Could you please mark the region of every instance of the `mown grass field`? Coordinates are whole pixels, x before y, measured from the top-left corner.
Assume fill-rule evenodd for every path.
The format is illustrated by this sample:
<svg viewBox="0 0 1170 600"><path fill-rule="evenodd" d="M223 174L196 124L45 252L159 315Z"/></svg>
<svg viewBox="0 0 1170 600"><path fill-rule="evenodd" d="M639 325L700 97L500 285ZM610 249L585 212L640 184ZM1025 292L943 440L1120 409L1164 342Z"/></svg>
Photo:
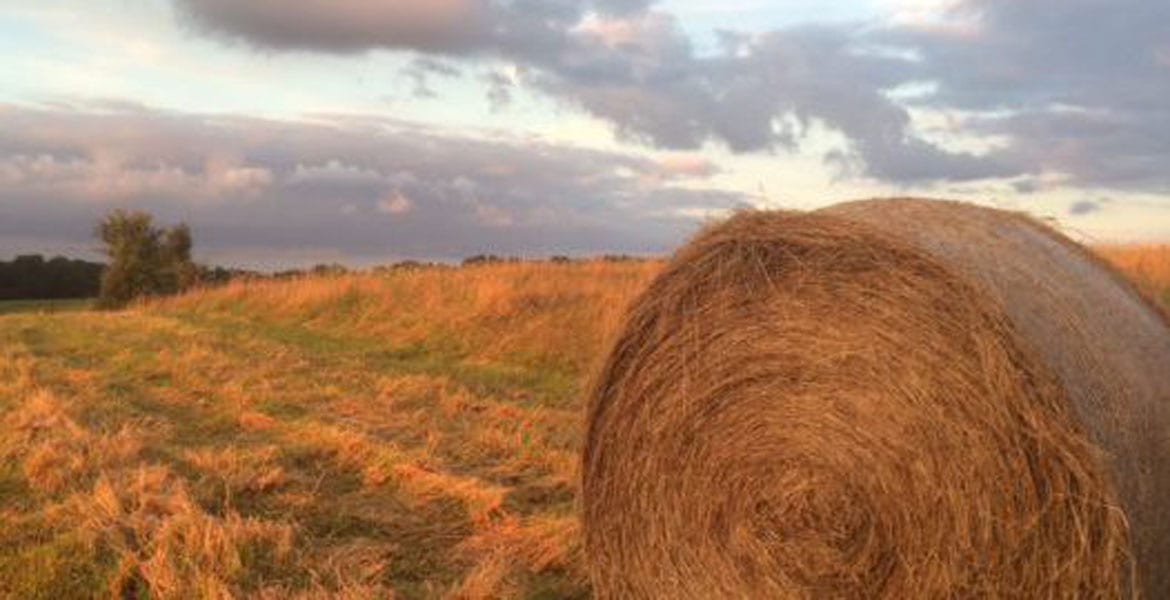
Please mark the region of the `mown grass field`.
<svg viewBox="0 0 1170 600"><path fill-rule="evenodd" d="M580 431L579 395L607 334L617 326L625 305L659 266L653 263L591 263L570 265L518 264L239 284L118 312L26 313L0 317L0 597L403 597L585 597L589 590L580 567L574 488Z"/></svg>
<svg viewBox="0 0 1170 600"><path fill-rule="evenodd" d="M582 429L581 392L629 301L661 266L653 262L527 263L234 284L115 313L22 311L0 317L0 598L223 598L228 597L587 598L575 509L576 460ZM1114 248L1105 253L1156 295L1170 295L1170 248Z"/></svg>

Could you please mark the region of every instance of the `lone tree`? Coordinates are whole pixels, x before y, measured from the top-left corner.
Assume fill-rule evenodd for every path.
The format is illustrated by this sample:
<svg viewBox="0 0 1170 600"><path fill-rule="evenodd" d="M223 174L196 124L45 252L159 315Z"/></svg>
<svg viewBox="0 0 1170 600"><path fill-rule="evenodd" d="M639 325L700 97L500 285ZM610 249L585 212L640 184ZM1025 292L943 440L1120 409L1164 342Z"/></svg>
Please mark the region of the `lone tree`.
<svg viewBox="0 0 1170 600"><path fill-rule="evenodd" d="M192 239L189 227L181 223L171 228L155 228L151 214L145 212L116 210L106 216L97 226L96 232L110 261L102 276L99 303L105 307L116 307L124 305L134 298L171 294L187 289L197 283L198 269L191 259Z"/></svg>

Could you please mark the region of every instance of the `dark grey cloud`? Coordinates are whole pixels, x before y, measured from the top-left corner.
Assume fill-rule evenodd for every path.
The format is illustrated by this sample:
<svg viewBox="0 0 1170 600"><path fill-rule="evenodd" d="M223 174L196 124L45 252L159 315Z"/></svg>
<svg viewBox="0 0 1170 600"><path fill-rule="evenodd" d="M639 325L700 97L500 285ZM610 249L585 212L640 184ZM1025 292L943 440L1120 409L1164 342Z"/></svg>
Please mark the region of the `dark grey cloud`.
<svg viewBox="0 0 1170 600"><path fill-rule="evenodd" d="M1027 172L1047 172L1065 176L1070 184L1160 192L1170 191L1170 107L1170 3L1160 0L964 0L953 7L950 27L926 26L889 29L873 34L885 42L915 49L921 58L913 77L935 82L937 91L916 101L927 108L965 110L974 115L964 124L972 132L1005 137L1010 143L1000 154Z"/></svg>
<svg viewBox="0 0 1170 600"><path fill-rule="evenodd" d="M498 71L489 71L483 74L482 78L488 87L487 97L493 109L497 111L504 109L511 104L513 97L513 89L515 85L511 77Z"/></svg>
<svg viewBox="0 0 1170 600"><path fill-rule="evenodd" d="M1165 50L1170 42L1170 4L1156 0L962 0L951 9L952 26L908 26L881 32L884 40L917 48L921 52L922 73L942 83L932 101L975 110L1027 109L1054 104L1072 107L1165 108L1165 91L1168 84Z"/></svg>
<svg viewBox="0 0 1170 600"><path fill-rule="evenodd" d="M634 15L645 11L653 0L299 0L295 3L284 0L176 0L176 5L187 22L203 31L241 41L258 47L278 50L307 49L337 53L360 52L379 48L408 49L454 55L471 54L509 48L517 52L554 48L564 42L569 29L590 13L619 17Z"/></svg>
<svg viewBox="0 0 1170 600"><path fill-rule="evenodd" d="M412 62L412 68L421 72L452 78L458 77L463 74L460 69L449 62L426 56L418 56Z"/></svg>
<svg viewBox="0 0 1170 600"><path fill-rule="evenodd" d="M1008 177L1024 181L1060 181L1079 186L1162 192L1170 190L1170 86L1170 3L1151 0L966 0L956 5L945 23L933 25L794 27L757 35L723 33L723 53L699 56L670 16L650 11L633 18L578 29L567 51L545 60L534 82L548 92L615 123L619 134L669 148L693 148L710 139L725 142L734 152L793 148L813 121L844 134L849 144L825 157L844 173L903 184ZM992 136L1002 144L982 154L946 149L922 137L911 120L909 108L959 112L954 135ZM891 93L904 85L930 82L933 92L902 99Z"/></svg>
<svg viewBox="0 0 1170 600"><path fill-rule="evenodd" d="M619 136L664 148L690 149L715 140L738 152L793 150L814 122L843 134L848 144L824 157L844 174L904 184L1008 177L1027 182L1062 180L1073 185L1159 192L1170 191L1170 78L1170 2L1156 0L959 0L938 24L802 26L757 35L723 31L721 52L698 53L674 19L646 0L448 0L431 3L310 0L293 4L279 1L177 0L185 15L199 27L264 47L339 52L386 48L497 58L521 65L527 74L521 82L613 123ZM1005 142L982 155L949 149L927 139L912 123L910 108L959 112L954 134L992 136ZM931 82L933 92L895 99L890 92L905 84ZM489 94L497 106L507 100L507 86L491 85Z"/></svg>
<svg viewBox="0 0 1170 600"><path fill-rule="evenodd" d="M647 13L638 20L616 23L581 32L575 47L537 77L537 86L617 125L619 134L669 148L695 148L709 140L723 141L735 152L795 149L814 122L845 134L849 145L825 157L851 174L907 183L940 179L961 180L1013 175L1018 172L1006 162L941 148L913 134L909 112L882 93L906 80L913 67L903 59L867 53L857 46L858 31L844 27L801 27L755 36L725 35L725 53L699 57L672 18L660 13Z"/></svg>
<svg viewBox="0 0 1170 600"><path fill-rule="evenodd" d="M437 93L431 88L430 83L433 78L437 77L445 79L456 79L462 76L462 70L446 61L427 56L418 56L408 65L400 70L400 75L410 80L413 84L412 94L417 98L432 98L437 97Z"/></svg>
<svg viewBox="0 0 1170 600"><path fill-rule="evenodd" d="M205 254L245 262L313 248L316 255L366 261L400 257L452 258L483 252L536 254L664 251L679 241L698 223L691 215L741 204L743 197L694 185L717 170L694 161L658 162L641 157L562 146L530 138L484 138L382 118L320 115L300 122L165 112L139 107L87 107L40 109L0 105L0 255L23 250L4 246L4 240L50 237L87 242L94 220L113 207L144 208L166 220L187 219L193 226Z"/></svg>
<svg viewBox="0 0 1170 600"><path fill-rule="evenodd" d="M176 0L176 6L191 24L205 31L247 42L255 46L276 49L308 48L342 53L363 51L378 47L412 49L448 53L470 52L491 42L492 24L496 17L487 3L474 0L430 0L423 2L408 0L392 0L373 2L362 0L299 0L293 3L282 0Z"/></svg>
<svg viewBox="0 0 1170 600"><path fill-rule="evenodd" d="M1072 203L1068 209L1068 214L1072 216L1082 216L1092 214L1098 212L1103 208L1102 204L1096 201L1086 199Z"/></svg>
<svg viewBox="0 0 1170 600"><path fill-rule="evenodd" d="M592 5L598 10L604 14L618 16L625 16L644 12L657 2L657 0L595 0Z"/></svg>

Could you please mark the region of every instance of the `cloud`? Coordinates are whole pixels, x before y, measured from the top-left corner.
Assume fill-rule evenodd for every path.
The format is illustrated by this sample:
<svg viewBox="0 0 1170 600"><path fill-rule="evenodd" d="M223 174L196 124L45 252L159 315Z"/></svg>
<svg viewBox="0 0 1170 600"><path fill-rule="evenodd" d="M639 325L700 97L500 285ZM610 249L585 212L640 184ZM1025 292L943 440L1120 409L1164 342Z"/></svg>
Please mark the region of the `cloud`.
<svg viewBox="0 0 1170 600"><path fill-rule="evenodd" d="M257 46L279 49L311 48L343 53L367 50L375 47L419 49L429 51L461 53L483 45L490 36L492 15L486 4L477 0L428 0L424 2L409 0L298 0L295 4L280 0L178 0L177 6L191 23L205 31L243 40Z"/></svg>
<svg viewBox="0 0 1170 600"><path fill-rule="evenodd" d="M583 28L574 49L535 79L535 84L549 93L614 123L622 136L670 149L695 149L710 141L724 142L733 152L797 151L813 126L820 126L843 134L847 145L825 154L825 159L849 175L906 183L1003 177L1019 174L1013 165L994 158L944 148L916 134L909 111L883 93L905 82L915 65L904 56L867 52L858 31L848 27L796 27L753 36L724 33L722 53L699 57L671 16L649 11L634 21L627 19L616 24L596 23Z"/></svg>
<svg viewBox="0 0 1170 600"><path fill-rule="evenodd" d="M414 203L405 195L401 191L395 190L382 198L377 205L377 210L382 213L394 215L403 215L410 212L414 208Z"/></svg>
<svg viewBox="0 0 1170 600"><path fill-rule="evenodd" d="M1098 212L1103 209L1103 205L1099 202L1085 199L1075 202L1070 205L1068 209L1068 214L1072 216L1082 216Z"/></svg>
<svg viewBox="0 0 1170 600"><path fill-rule="evenodd" d="M565 146L536 139L451 131L381 117L319 115L297 121L169 112L134 106L79 106L42 109L0 104L0 188L0 254L20 251L10 240L44 234L88 244L93 222L108 209L120 207L149 209L163 220L187 219L194 227L201 252L246 265L310 246L359 262L401 257L456 258L481 252L538 254L664 251L680 241L698 222L687 211L728 209L744 201L739 194L700 188L705 171L690 173L687 188L641 184L647 178L661 178L664 166L651 158Z"/></svg>
<svg viewBox="0 0 1170 600"><path fill-rule="evenodd" d="M418 56L410 64L400 70L399 74L413 82L413 95L417 98L433 98L439 96L429 85L432 78L439 77L446 79L458 79L462 74L461 70L445 61L440 60L427 56Z"/></svg>
<svg viewBox="0 0 1170 600"><path fill-rule="evenodd" d="M504 72L498 71L490 71L483 74L482 78L488 87L487 97L494 111L499 111L511 104L513 96L512 91L515 86L513 77Z"/></svg>
<svg viewBox="0 0 1170 600"><path fill-rule="evenodd" d="M698 52L674 17L645 0L449 0L433 3L306 0L295 4L280 1L178 0L184 14L201 29L267 48L339 52L384 48L495 60L520 67L517 80L486 77L489 99L497 108L507 103L513 87L522 84L612 123L619 138L667 149L690 150L716 141L736 152L802 152L809 132L820 126L845 138L842 147L816 150L842 175L906 184L1003 178L1041 178L1070 185L1155 192L1170 191L1170 107L1165 100L1170 94L1170 3L1153 0L955 0L931 19L900 13L886 23L788 27L760 34L721 32L718 52ZM921 125L922 116L947 119L954 127L932 136ZM963 144L971 140L997 140L976 151ZM899 98L896 90L922 86L921 92Z"/></svg>
<svg viewBox="0 0 1170 600"><path fill-rule="evenodd" d="M175 0L180 13L188 23L205 32L245 42L256 47L281 50L308 49L333 53L354 53L380 48L415 50L450 55L463 55L498 51L504 47L518 52L554 48L562 43L568 29L589 13L619 16L627 16L645 11L652 1L639 0L302 0L292 3L282 0Z"/></svg>
<svg viewBox="0 0 1170 600"><path fill-rule="evenodd" d="M663 176L670 178L678 177L691 178L706 178L717 174L721 171L717 165L705 157L694 154L672 154L658 160L658 165Z"/></svg>
<svg viewBox="0 0 1170 600"><path fill-rule="evenodd" d="M1003 137L1009 143L997 153L1026 172L1060 175L1068 185L1159 192L1170 191L1170 172L1163 167L1170 159L1170 75L1158 58L1170 42L1170 3L1151 0L1032 0L1025 2L1002 0L964 0L955 4L947 20L952 26L910 25L874 34L885 42L915 49L922 59L916 66L914 77L935 82L935 92L916 101L924 107L964 114L964 126L973 133Z"/></svg>
<svg viewBox="0 0 1170 600"><path fill-rule="evenodd" d="M858 31L847 27L810 27L782 30L759 36L725 33L723 53L700 57L674 17L643 1L478 2L442 13L453 21L450 30L435 26L413 29L407 36L398 25L365 28L381 18L405 24L401 2L358 3L349 0L324 7L317 1L291 7L271 0L244 4L222 0L180 0L190 18L200 27L268 48L345 52L374 48L407 49L438 54L485 56L520 66L518 82L494 72L485 77L490 103L497 109L509 103L515 83L525 84L614 124L619 137L668 149L696 149L711 141L724 143L734 152L794 150L813 122L844 133L850 145L825 158L840 166L849 163L851 174L911 183L939 179L961 180L1017 174L1008 163L948 150L915 136L908 111L885 96L882 91L905 81L909 68L902 59L859 52ZM432 96L420 70L414 70L417 94Z"/></svg>

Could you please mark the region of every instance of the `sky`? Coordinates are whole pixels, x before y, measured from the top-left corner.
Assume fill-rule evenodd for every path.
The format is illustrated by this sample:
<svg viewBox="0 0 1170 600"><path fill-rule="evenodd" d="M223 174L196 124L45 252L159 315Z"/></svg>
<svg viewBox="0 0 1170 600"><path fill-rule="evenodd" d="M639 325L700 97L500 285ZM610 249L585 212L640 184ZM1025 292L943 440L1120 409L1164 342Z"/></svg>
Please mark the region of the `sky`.
<svg viewBox="0 0 1170 600"><path fill-rule="evenodd" d="M194 229L197 259L219 265L271 269L335 262L361 266L411 259L450 260L481 253L529 256L668 253L702 225L743 207L808 210L842 201L881 196L922 196L962 200L1031 213L1090 243L1170 242L1170 3L1160 0L432 0L0 0L0 259L27 252L95 257L94 222L115 208L148 210L163 224L184 220Z"/></svg>

